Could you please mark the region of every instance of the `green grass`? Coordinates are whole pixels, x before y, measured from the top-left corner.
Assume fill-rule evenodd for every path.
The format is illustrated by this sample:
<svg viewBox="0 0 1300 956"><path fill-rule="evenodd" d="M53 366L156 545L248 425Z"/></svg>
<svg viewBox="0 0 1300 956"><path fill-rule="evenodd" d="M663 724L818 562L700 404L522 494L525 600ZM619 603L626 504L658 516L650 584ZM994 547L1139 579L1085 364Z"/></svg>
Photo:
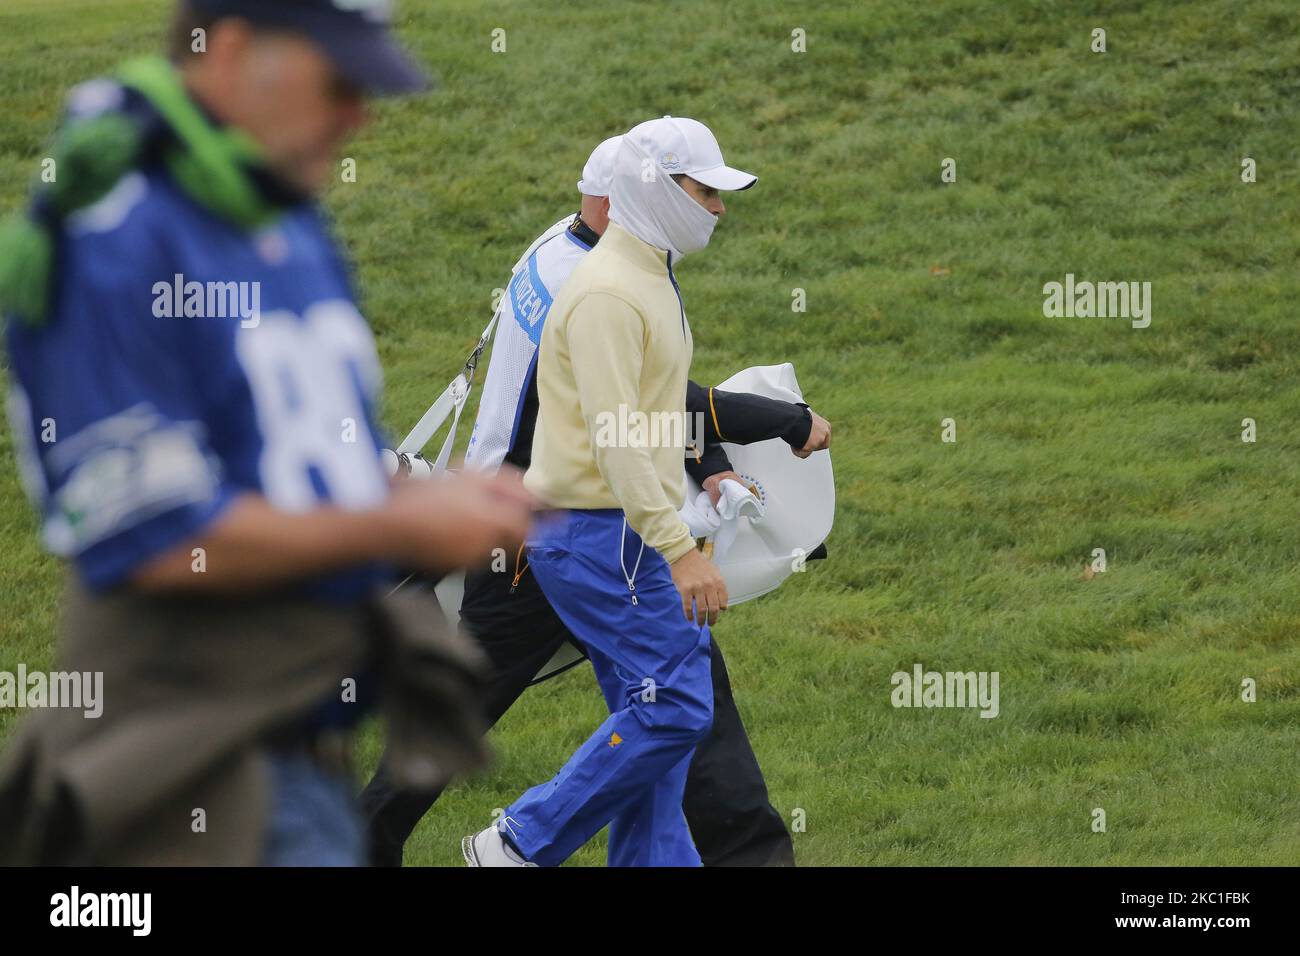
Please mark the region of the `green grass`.
<svg viewBox="0 0 1300 956"><path fill-rule="evenodd" d="M519 252L543 227L577 206L574 185L591 146L643 119L670 112L710 123L732 163L761 175L757 188L734 197L708 251L686 260L679 274L697 345L692 377L712 383L747 365L793 361L809 401L834 424L838 511L830 557L767 598L730 610L717 633L777 809L807 814L795 847L801 864L1294 864L1300 860L1300 793L1294 785L1300 723L1300 538L1298 251L1300 43L1292 0L1140 0L806 4L796 14L759 2L584 3L406 3L401 33L443 80L434 96L376 107L376 121L352 147L360 182L332 188L327 200L354 260L387 375L386 423L403 432L460 365ZM0 9L0 212L21 205L66 86L158 44L161 2L10 0ZM585 668L529 692L494 733L498 763L448 793L414 836L409 863L457 864L459 837L556 768L602 717L602 702ZM60 569L38 549L33 515L21 498L6 431L0 514L0 668L49 666ZM1002 714L891 708L889 676L918 662L933 670L998 670ZM1041 287L1070 271L1079 279L1151 281L1154 321L1142 331L1122 319L1044 319ZM1109 571L1084 581L1083 564L1095 547L1107 550ZM574 862L600 865L604 844L593 840ZM1108 53L1089 52L1090 30L1107 29ZM1258 183L1240 182L1241 157L1258 161ZM1258 703L1239 700L1242 678L1258 680ZM488 52L494 27L507 29L507 53ZM943 158L957 159L957 183L939 182ZM1242 418L1258 421L1258 443L1240 441ZM789 51L793 28L807 30L808 53ZM957 444L939 441L944 417L957 420ZM1106 809L1107 833L1090 832L1093 807ZM807 313L790 311L793 288L807 290ZM372 764L379 743L370 729L362 752Z"/></svg>

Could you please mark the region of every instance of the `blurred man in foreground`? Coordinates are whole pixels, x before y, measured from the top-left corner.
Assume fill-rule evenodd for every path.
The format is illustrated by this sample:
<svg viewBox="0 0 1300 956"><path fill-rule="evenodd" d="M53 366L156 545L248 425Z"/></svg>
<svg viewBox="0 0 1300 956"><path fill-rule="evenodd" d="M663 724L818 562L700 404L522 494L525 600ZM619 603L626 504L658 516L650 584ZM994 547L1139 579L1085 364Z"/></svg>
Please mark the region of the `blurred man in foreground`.
<svg viewBox="0 0 1300 956"><path fill-rule="evenodd" d="M353 807L347 739L366 702L355 695L373 672L382 686L395 774L427 787L480 762L476 650L441 629L437 608L413 591L381 603L393 565L438 572L476 562L493 548L520 541L529 524L531 499L511 475L388 485L374 415L380 377L372 336L356 306L347 270L313 200L335 167L337 148L364 122L366 96L418 91L425 79L390 37L380 3L271 0L192 0L177 15L171 62L144 59L76 90L56 146L60 177L5 236L0 260L23 263L0 274L0 294L15 382L9 405L27 489L42 512L45 544L75 564L66 589L59 667L105 674L102 718L48 709L18 731L0 773L0 862L351 864L364 862L363 829Z"/></svg>

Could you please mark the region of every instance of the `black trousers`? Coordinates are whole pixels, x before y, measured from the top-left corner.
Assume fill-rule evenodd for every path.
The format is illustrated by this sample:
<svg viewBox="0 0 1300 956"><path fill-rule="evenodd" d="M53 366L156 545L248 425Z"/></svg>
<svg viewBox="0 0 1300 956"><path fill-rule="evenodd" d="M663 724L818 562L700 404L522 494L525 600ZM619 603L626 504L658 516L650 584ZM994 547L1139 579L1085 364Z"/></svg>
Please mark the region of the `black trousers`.
<svg viewBox="0 0 1300 956"><path fill-rule="evenodd" d="M705 866L794 865L793 842L781 816L770 804L765 782L736 707L723 657L715 641L711 647L714 718L711 734L698 746L688 774L683 807L695 843ZM478 570L467 574L461 612L462 627L476 640L490 658L493 670L484 700L489 724L495 724L531 683L537 673L566 642L577 643L545 598L534 577L525 571L515 586L513 573ZM393 784L382 759L375 775L362 793L361 804L369 822L372 865L400 866L404 842L442 792L398 790Z"/></svg>

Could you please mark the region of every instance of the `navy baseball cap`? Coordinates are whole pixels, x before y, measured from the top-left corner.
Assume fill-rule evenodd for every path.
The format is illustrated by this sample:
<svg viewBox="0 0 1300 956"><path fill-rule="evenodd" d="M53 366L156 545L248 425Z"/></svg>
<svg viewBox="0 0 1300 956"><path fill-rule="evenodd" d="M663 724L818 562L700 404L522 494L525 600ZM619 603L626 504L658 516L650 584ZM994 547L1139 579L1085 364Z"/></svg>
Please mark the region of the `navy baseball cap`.
<svg viewBox="0 0 1300 956"><path fill-rule="evenodd" d="M416 92L430 88L429 79L397 42L390 29L394 0L188 0L191 7L209 15L239 17L255 24L281 28L300 33L317 44L345 79L372 95L389 95Z"/></svg>

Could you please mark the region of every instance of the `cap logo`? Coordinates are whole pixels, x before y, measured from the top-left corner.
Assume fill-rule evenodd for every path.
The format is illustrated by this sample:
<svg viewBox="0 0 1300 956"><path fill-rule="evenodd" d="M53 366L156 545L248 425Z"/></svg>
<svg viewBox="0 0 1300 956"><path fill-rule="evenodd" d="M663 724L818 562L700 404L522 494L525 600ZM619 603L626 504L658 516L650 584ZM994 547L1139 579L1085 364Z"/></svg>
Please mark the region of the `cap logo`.
<svg viewBox="0 0 1300 956"><path fill-rule="evenodd" d="M660 166L666 170L672 171L680 168L681 164L679 159L675 153L670 151L662 154L659 161Z"/></svg>
<svg viewBox="0 0 1300 956"><path fill-rule="evenodd" d="M392 20L393 4L392 0L332 0L333 5L339 10L350 13L360 13L368 20L375 23L386 24Z"/></svg>

